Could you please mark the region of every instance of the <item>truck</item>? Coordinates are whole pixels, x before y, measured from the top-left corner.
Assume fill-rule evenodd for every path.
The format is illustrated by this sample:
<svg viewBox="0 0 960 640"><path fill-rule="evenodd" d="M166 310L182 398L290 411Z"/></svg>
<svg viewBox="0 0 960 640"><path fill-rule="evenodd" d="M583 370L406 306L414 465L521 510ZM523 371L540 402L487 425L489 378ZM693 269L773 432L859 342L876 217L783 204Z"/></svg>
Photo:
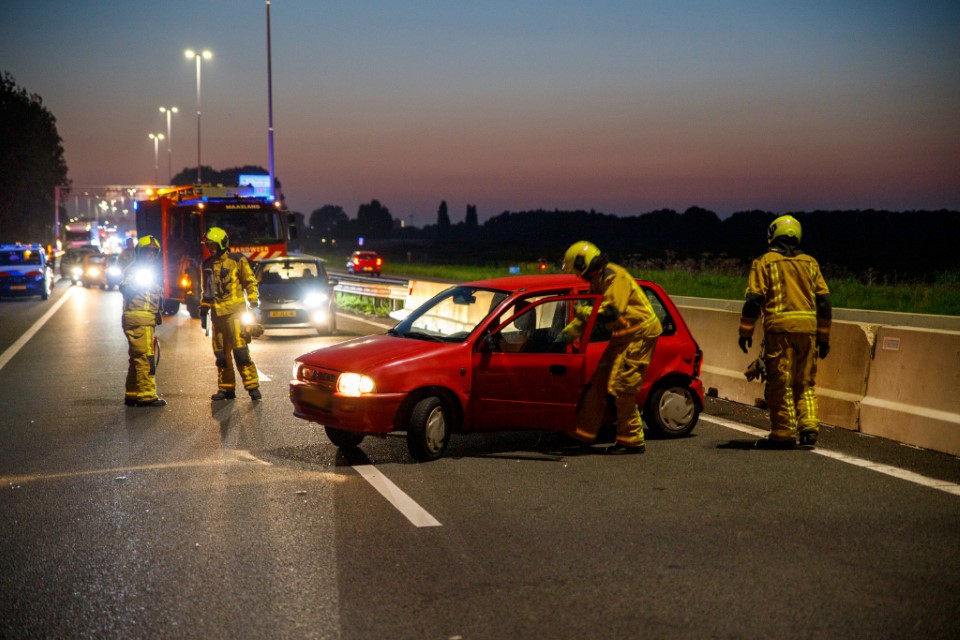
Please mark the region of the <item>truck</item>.
<svg viewBox="0 0 960 640"><path fill-rule="evenodd" d="M87 247L95 247L99 249L101 245L101 241L100 226L98 221L88 220L75 220L65 224L62 231L63 237L63 247L66 249L77 249Z"/></svg>
<svg viewBox="0 0 960 640"><path fill-rule="evenodd" d="M282 203L269 196L254 196L252 188L203 185L194 185L161 189L134 203L138 236L154 235L161 242L164 299L163 314L170 315L177 313L181 304L185 305L191 317L198 318L200 313L201 264L208 256L201 239L210 227L222 227L229 235L230 251L241 253L253 261L287 255L288 242L296 237L293 215L282 208Z"/></svg>

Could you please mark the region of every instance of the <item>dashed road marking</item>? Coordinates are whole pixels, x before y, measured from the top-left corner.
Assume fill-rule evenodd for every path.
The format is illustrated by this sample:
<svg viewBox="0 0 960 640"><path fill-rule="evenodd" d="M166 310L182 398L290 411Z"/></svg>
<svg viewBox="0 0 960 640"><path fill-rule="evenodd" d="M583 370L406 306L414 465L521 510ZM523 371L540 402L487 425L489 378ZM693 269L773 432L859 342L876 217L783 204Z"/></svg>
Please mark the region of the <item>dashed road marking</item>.
<svg viewBox="0 0 960 640"><path fill-rule="evenodd" d="M960 496L960 484L933 478L893 466L875 462L841 453L820 448L814 448L810 452L828 458L870 470L926 487L945 492L954 495ZM762 437L767 436L767 431L721 418L712 416L701 415L700 419L708 423L742 432L753 436Z"/></svg>
<svg viewBox="0 0 960 640"><path fill-rule="evenodd" d="M378 470L374 465L354 465L354 469L413 524L418 527L424 527L443 526L438 521Z"/></svg>

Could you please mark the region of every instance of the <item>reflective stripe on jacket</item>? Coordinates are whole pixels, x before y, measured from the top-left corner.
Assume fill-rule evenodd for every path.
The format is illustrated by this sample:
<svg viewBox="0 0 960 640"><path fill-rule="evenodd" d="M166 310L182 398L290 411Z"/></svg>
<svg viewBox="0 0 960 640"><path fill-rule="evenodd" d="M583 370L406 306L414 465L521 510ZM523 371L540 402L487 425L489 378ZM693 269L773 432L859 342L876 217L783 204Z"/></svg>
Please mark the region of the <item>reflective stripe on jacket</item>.
<svg viewBox="0 0 960 640"><path fill-rule="evenodd" d="M801 253L789 256L776 251L769 251L754 261L751 267L746 294L748 301L756 300L762 310L764 331L768 333L796 333L829 335L830 318L818 318L817 297L829 296L829 290L816 260L811 256ZM741 315L740 336L752 336L756 319L745 313Z"/></svg>
<svg viewBox="0 0 960 640"><path fill-rule="evenodd" d="M201 308L212 308L217 316L223 316L244 311L248 303L253 307L259 306L258 285L249 261L243 254L225 252L220 255L209 258L203 263Z"/></svg>

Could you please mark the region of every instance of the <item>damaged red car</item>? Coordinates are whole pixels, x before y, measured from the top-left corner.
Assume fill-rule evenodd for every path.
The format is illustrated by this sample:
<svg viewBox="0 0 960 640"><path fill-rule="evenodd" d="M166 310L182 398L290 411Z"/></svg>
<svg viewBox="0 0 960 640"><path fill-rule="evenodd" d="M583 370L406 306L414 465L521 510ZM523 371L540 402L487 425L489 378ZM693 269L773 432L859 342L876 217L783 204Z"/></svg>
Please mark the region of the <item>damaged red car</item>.
<svg viewBox="0 0 960 640"><path fill-rule="evenodd" d="M489 279L453 286L421 305L386 333L357 338L310 352L297 358L289 391L295 416L322 425L331 441L340 448L358 447L366 436L384 436L390 432L405 431L410 455L421 462L441 457L452 434L524 429L572 431L577 404L609 339L596 317L600 296L589 294L587 283L573 275L532 275ZM638 397L646 428L666 437L681 437L693 431L703 406L703 387L699 377L703 354L669 295L654 282L638 280L664 327ZM583 304L591 309L584 339L571 343L560 341L560 332Z"/></svg>

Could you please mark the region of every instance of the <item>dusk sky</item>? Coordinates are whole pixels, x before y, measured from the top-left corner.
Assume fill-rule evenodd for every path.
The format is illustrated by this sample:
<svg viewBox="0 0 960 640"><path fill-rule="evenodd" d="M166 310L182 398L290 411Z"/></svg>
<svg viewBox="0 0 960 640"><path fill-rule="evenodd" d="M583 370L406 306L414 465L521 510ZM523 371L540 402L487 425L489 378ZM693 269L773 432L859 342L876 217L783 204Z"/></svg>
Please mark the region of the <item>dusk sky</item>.
<svg viewBox="0 0 960 640"><path fill-rule="evenodd" d="M622 215L701 206L724 216L738 210L891 209L960 209L960 1L626 1L336 2L273 0L271 7L276 172L290 208L307 214L326 204L340 205L353 218L360 204L376 198L397 216L418 226L434 223L440 200L447 200L453 222L462 221L467 204L476 204L481 221L510 209L589 209ZM186 48L212 50L202 69L202 162L219 170L252 163L268 167L266 13L264 0L124 1L0 0L0 70L11 72L18 85L39 96L56 119L74 185L147 184L154 180L154 147L147 134L167 129L159 106L177 106L172 137L173 172L196 165L196 66L183 55ZM167 181L166 146L161 142L160 180Z"/></svg>

